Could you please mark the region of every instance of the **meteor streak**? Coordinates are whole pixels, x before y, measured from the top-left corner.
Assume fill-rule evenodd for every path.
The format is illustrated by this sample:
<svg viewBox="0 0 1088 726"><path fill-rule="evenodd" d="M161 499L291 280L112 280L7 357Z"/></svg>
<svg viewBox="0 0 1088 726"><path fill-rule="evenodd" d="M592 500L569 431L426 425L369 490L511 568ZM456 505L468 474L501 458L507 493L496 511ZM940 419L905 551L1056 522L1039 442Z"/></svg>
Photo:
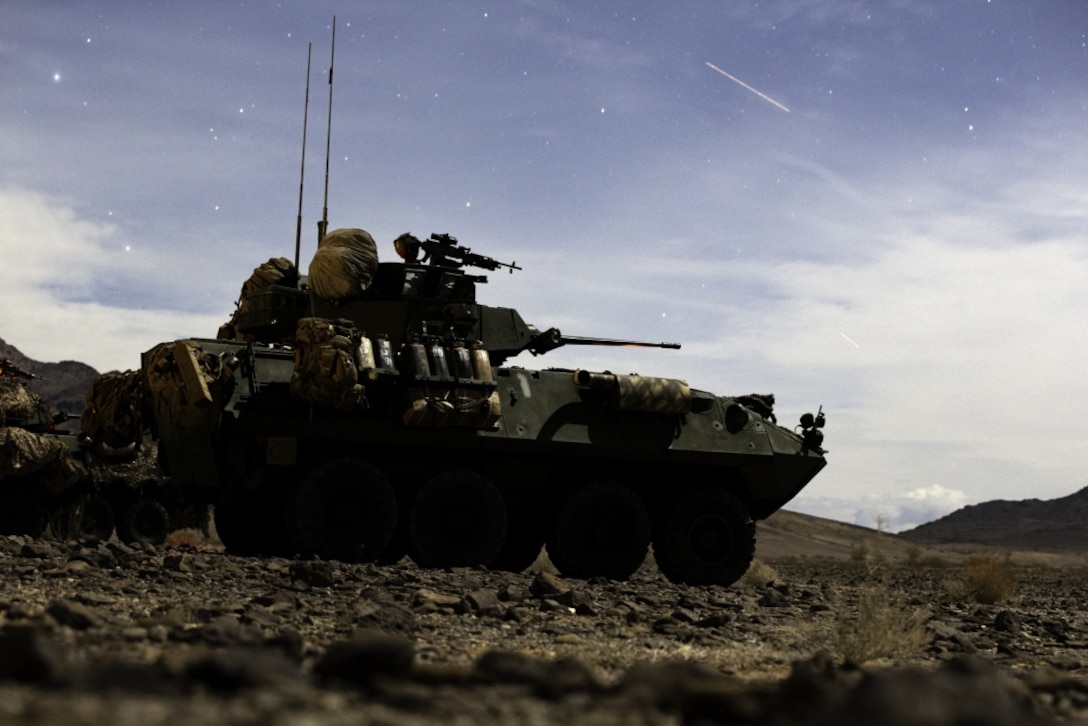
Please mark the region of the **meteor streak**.
<svg viewBox="0 0 1088 726"><path fill-rule="evenodd" d="M720 68L710 62L706 62L706 65L744 88L754 93L758 96L784 111L789 113L790 109L732 75Z"/></svg>

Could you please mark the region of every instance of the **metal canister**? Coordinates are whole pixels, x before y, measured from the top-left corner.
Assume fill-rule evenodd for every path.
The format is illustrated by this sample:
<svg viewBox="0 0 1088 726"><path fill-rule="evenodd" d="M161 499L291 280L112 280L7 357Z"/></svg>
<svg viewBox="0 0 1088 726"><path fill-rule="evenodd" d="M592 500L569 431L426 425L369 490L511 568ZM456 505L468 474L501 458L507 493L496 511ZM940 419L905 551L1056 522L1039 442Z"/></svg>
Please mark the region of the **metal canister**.
<svg viewBox="0 0 1088 726"><path fill-rule="evenodd" d="M483 347L481 342L477 341L472 344L471 354L473 374L476 379L487 381L493 381L494 377L488 352Z"/></svg>
<svg viewBox="0 0 1088 726"><path fill-rule="evenodd" d="M473 378L474 376L470 353L462 341L455 341L451 347L447 351L451 360L451 366L457 379L462 380L468 380Z"/></svg>
<svg viewBox="0 0 1088 726"><path fill-rule="evenodd" d="M384 370L396 370L390 339L384 334L376 337L376 357L377 367Z"/></svg>
<svg viewBox="0 0 1088 726"><path fill-rule="evenodd" d="M402 347L402 361L405 370L408 374L423 378L430 378L430 369L427 358L427 354L425 346L416 339Z"/></svg>
<svg viewBox="0 0 1088 726"><path fill-rule="evenodd" d="M375 368L375 357L373 344L369 337L363 335L360 339L356 352L356 367L361 371L371 370Z"/></svg>
<svg viewBox="0 0 1088 726"><path fill-rule="evenodd" d="M429 360L431 373L434 377L442 379L448 379L451 377L445 351L440 341L436 340L429 345Z"/></svg>

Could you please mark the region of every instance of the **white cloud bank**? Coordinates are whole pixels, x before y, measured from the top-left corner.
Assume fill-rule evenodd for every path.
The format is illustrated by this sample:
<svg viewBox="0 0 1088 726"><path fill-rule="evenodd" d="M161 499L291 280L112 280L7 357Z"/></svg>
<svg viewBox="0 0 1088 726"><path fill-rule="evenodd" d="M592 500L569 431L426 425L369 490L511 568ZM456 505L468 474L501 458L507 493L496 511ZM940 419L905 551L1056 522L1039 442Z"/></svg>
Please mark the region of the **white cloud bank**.
<svg viewBox="0 0 1088 726"><path fill-rule="evenodd" d="M83 221L73 207L31 191L7 189L0 193L0 337L33 359L45 362L77 360L102 371L138 368L140 353L161 341L196 334L213 336L225 316L197 315L155 307L153 300L132 300L122 281L128 278L171 275L169 262L153 272L151 261L132 249L116 226ZM116 306L103 301L115 296L120 300Z"/></svg>
<svg viewBox="0 0 1088 726"><path fill-rule="evenodd" d="M788 506L788 509L893 533L901 532L942 517L973 502L965 492L936 485L910 490L900 495L886 493L865 495L852 502L832 497L804 495L802 499Z"/></svg>

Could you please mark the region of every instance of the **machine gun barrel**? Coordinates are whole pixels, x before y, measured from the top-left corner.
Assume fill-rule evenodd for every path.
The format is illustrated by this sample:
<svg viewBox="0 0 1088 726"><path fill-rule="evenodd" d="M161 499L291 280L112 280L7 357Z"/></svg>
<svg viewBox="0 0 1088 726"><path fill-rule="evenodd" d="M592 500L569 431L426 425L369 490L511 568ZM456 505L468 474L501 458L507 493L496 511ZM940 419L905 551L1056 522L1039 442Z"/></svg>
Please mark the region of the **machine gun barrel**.
<svg viewBox="0 0 1088 726"><path fill-rule="evenodd" d="M525 348L536 356L566 345L585 345L643 347L669 349L680 349L681 345L677 343L660 342L660 343L581 336L565 336L556 328L552 328L535 335Z"/></svg>
<svg viewBox="0 0 1088 726"><path fill-rule="evenodd" d="M452 268L475 267L488 270L495 270L499 268L506 268L511 272L523 269L516 262L506 263L472 252L470 248L459 244L456 238L448 234L432 234L428 240L421 240L406 232L396 239L395 244L398 254L408 262L428 262L434 266ZM418 258L421 251L423 254L422 259Z"/></svg>

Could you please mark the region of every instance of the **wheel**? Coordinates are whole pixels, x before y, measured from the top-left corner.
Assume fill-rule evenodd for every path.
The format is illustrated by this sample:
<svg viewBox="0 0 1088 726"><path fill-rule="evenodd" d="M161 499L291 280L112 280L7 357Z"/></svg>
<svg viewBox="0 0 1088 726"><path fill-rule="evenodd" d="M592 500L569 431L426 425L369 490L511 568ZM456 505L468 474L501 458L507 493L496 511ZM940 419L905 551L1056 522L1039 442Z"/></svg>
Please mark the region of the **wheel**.
<svg viewBox="0 0 1088 726"><path fill-rule="evenodd" d="M113 508L105 496L82 494L76 494L71 496L67 496L49 511L49 528L58 540L76 540L83 537L89 537L101 540L109 540L113 533Z"/></svg>
<svg viewBox="0 0 1088 726"><path fill-rule="evenodd" d="M644 561L651 539L650 519L644 504L637 494L627 487L610 480L594 480L573 488L561 505L547 543L549 557L562 575L570 577L584 578L600 576L623 581L630 577Z"/></svg>
<svg viewBox="0 0 1088 726"><path fill-rule="evenodd" d="M659 570L672 582L698 585L731 585L746 572L753 558L755 549L755 525L743 504L733 495L723 490L707 487L692 491L681 497L667 515L654 541L654 554Z"/></svg>
<svg viewBox="0 0 1088 726"><path fill-rule="evenodd" d="M287 514L287 527L296 552L305 556L315 555L323 559L350 562L370 562L387 547L396 526L397 516L396 497L390 484L380 471L364 461L353 459L337 459L321 465L297 486L290 499Z"/></svg>
<svg viewBox="0 0 1088 726"><path fill-rule="evenodd" d="M245 556L288 556L291 548L285 520L285 503L281 497L274 502L266 502L250 496L245 501L236 503L232 506L216 505L213 511L216 533L230 554Z"/></svg>
<svg viewBox="0 0 1088 726"><path fill-rule="evenodd" d="M507 530L507 521L505 504L498 489L483 475L468 470L449 470L430 479L418 493L413 507L410 524L410 535L420 562L429 567L445 567L489 565L501 551Z"/></svg>
<svg viewBox="0 0 1088 726"><path fill-rule="evenodd" d="M117 535L126 545L138 542L155 545L163 544L169 531L169 516L163 504L153 498L141 495L136 497L124 505L117 527Z"/></svg>
<svg viewBox="0 0 1088 726"><path fill-rule="evenodd" d="M34 484L24 485L13 485L8 482L0 482L0 535L26 535L37 538L43 534L46 526L47 512Z"/></svg>
<svg viewBox="0 0 1088 726"><path fill-rule="evenodd" d="M78 538L79 534L79 520L82 515L83 505L86 500L86 496L80 496L69 489L47 511L48 528L55 539L62 541Z"/></svg>
<svg viewBox="0 0 1088 726"><path fill-rule="evenodd" d="M213 511L216 533L230 554L245 556L290 556L292 548L286 520L287 480L285 474L277 476L262 475L260 487L255 490L229 493L214 505Z"/></svg>
<svg viewBox="0 0 1088 726"><path fill-rule="evenodd" d="M409 516L398 516L395 529L388 544L374 559L375 564L387 566L397 564L406 556L412 556L415 560L415 554L409 529ZM410 495L402 495L397 498L398 512L410 513L414 497Z"/></svg>
<svg viewBox="0 0 1088 726"><path fill-rule="evenodd" d="M76 529L76 536L82 536L93 537L103 541L108 540L113 534L115 527L115 514L112 506L106 498L98 495L92 495L83 502Z"/></svg>
<svg viewBox="0 0 1088 726"><path fill-rule="evenodd" d="M538 558L544 546L546 523L549 517L545 502L541 501L541 497L525 492L505 492L504 498L507 514L507 531L503 546L498 555L489 565L491 570L519 573L531 566Z"/></svg>

